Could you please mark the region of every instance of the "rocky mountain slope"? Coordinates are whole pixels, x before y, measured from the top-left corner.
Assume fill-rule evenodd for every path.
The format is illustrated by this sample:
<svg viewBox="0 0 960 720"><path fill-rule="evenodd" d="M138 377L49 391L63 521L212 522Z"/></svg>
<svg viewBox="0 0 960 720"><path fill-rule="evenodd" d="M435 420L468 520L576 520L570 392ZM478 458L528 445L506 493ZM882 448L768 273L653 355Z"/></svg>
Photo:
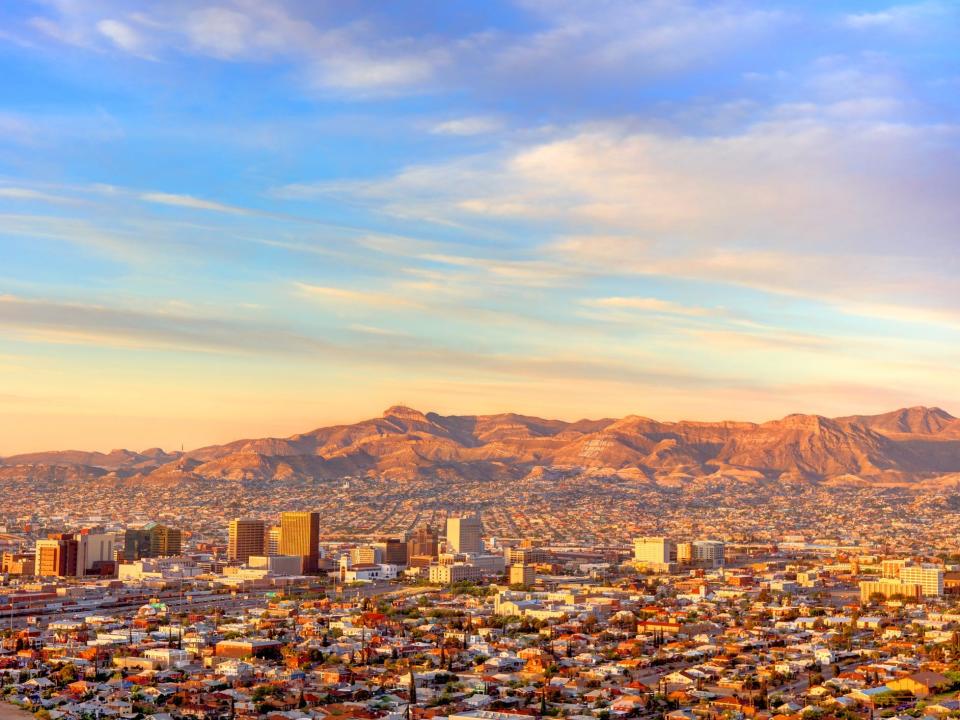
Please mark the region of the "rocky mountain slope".
<svg viewBox="0 0 960 720"><path fill-rule="evenodd" d="M914 407L874 416L852 416L831 419L815 415L795 415L762 424L739 422L660 422L642 417L566 422L512 414L477 416L443 416L398 406L389 408L382 416L350 425L326 427L285 438L248 439L176 454L154 448L139 453L120 449L107 453L64 451L13 456L0 460L0 478L28 476L69 480L103 477L172 482L185 479L281 481L293 477L337 478L372 474L399 481L419 478L439 481L538 478L545 480L572 475L619 477L625 481L667 484L720 480L747 482L757 480L898 483L933 482L960 472L960 421L939 408Z"/></svg>

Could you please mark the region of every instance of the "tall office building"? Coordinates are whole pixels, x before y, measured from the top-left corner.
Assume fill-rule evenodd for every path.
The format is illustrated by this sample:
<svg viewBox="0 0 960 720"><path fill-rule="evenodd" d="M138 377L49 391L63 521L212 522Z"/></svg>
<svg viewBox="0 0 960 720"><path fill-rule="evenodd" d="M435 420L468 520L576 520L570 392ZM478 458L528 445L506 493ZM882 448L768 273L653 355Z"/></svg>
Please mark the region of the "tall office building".
<svg viewBox="0 0 960 720"><path fill-rule="evenodd" d="M271 556L280 555L281 535L281 530L280 526L272 526L266 529L265 534L264 547L266 555Z"/></svg>
<svg viewBox="0 0 960 720"><path fill-rule="evenodd" d="M123 559L130 561L146 558L180 555L182 548L182 531L178 529L159 524L155 522L150 522L139 528L129 528L124 531Z"/></svg>
<svg viewBox="0 0 960 720"><path fill-rule="evenodd" d="M229 523L228 534L228 559L246 563L251 555L262 557L265 553L266 528L264 522L260 520L236 518Z"/></svg>
<svg viewBox="0 0 960 720"><path fill-rule="evenodd" d="M89 530L85 529L75 536L77 540L77 565L78 575L86 574L91 572L113 574L115 570L115 561L117 546L115 535L103 532L102 528Z"/></svg>
<svg viewBox="0 0 960 720"><path fill-rule="evenodd" d="M399 538L387 538L387 539L374 543L373 546L381 551L383 562L388 564L401 565L406 565L408 551L407 542Z"/></svg>
<svg viewBox="0 0 960 720"><path fill-rule="evenodd" d="M81 577L90 572L113 572L115 550L114 535L96 531L84 530L78 533L53 534L46 539L38 540L35 546L35 571L38 576L51 577Z"/></svg>
<svg viewBox="0 0 960 720"><path fill-rule="evenodd" d="M722 541L710 540L700 540L692 542L693 556L693 561L714 568L720 567L724 564L725 556L725 545Z"/></svg>
<svg viewBox="0 0 960 720"><path fill-rule="evenodd" d="M46 539L38 540L35 545L35 572L38 577L77 577L77 561L78 543L73 534L52 534Z"/></svg>
<svg viewBox="0 0 960 720"><path fill-rule="evenodd" d="M123 556L126 561L133 561L144 558L151 557L151 532L149 528L127 528L124 533L124 543Z"/></svg>
<svg viewBox="0 0 960 720"><path fill-rule="evenodd" d="M303 573L316 573L319 565L319 514L315 512L283 512L280 517L281 521L280 554L285 555L296 555L302 558Z"/></svg>
<svg viewBox="0 0 960 720"><path fill-rule="evenodd" d="M408 564L415 557L435 558L438 556L439 546L438 537L436 531L428 526L421 526L414 531L408 541L407 548Z"/></svg>
<svg viewBox="0 0 960 720"><path fill-rule="evenodd" d="M459 553L483 553L483 544L482 537L483 531L479 514L467 516L452 516L447 518L446 527L446 539L448 552Z"/></svg>
<svg viewBox="0 0 960 720"><path fill-rule="evenodd" d="M150 547L151 557L162 557L175 556L180 554L182 550L182 530L155 523L150 523L144 527L150 529Z"/></svg>
<svg viewBox="0 0 960 720"><path fill-rule="evenodd" d="M635 561L652 565L665 565L677 561L677 552L676 545L671 539L664 537L648 537L634 539L634 557Z"/></svg>

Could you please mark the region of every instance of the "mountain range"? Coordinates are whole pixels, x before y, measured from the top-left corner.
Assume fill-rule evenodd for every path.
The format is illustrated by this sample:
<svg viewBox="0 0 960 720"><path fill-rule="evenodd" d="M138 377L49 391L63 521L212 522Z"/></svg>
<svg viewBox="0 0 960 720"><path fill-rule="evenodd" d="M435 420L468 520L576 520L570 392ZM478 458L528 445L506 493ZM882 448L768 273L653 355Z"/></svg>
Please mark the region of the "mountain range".
<svg viewBox="0 0 960 720"><path fill-rule="evenodd" d="M297 478L331 479L369 475L395 480L499 480L580 475L615 477L625 481L676 484L707 479L806 481L839 484L957 482L960 478L960 420L940 408L912 407L883 414L828 418L817 415L794 414L771 422L662 422L639 416L569 422L514 414L444 416L395 405L378 417L353 424L326 427L285 438L246 439L184 452L114 450L110 452L52 451L11 456L0 460L0 479L30 477L53 479L113 478L165 482L185 480L231 481L242 480L280 481Z"/></svg>

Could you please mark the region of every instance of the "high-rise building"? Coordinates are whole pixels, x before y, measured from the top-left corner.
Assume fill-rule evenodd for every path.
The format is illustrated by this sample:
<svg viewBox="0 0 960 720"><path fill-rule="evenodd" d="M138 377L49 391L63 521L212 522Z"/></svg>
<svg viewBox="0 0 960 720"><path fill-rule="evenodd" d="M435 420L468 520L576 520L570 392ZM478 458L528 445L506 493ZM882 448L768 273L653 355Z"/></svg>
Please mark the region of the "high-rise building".
<svg viewBox="0 0 960 720"><path fill-rule="evenodd" d="M280 526L271 526L265 530L265 540L264 542L265 554L269 556L280 555L281 535L281 530Z"/></svg>
<svg viewBox="0 0 960 720"><path fill-rule="evenodd" d="M693 561L699 564L715 568L720 567L724 564L725 554L725 545L722 541L710 540L699 540L692 543L693 555Z"/></svg>
<svg viewBox="0 0 960 720"><path fill-rule="evenodd" d="M129 528L125 530L124 537L123 558L128 561L153 557L175 556L180 554L182 550L182 531L178 529L159 524L155 522L150 522L139 528Z"/></svg>
<svg viewBox="0 0 960 720"><path fill-rule="evenodd" d="M35 574L41 577L77 577L77 558L78 542L72 534L54 534L46 539L38 540L35 545Z"/></svg>
<svg viewBox="0 0 960 720"><path fill-rule="evenodd" d="M319 565L319 512L282 512L281 520L280 555L298 555L303 559L303 573L316 573Z"/></svg>
<svg viewBox="0 0 960 720"><path fill-rule="evenodd" d="M914 584L920 586L922 595L927 597L942 596L944 583L942 565L922 564L920 565L904 565L900 571L900 581L904 584Z"/></svg>
<svg viewBox="0 0 960 720"><path fill-rule="evenodd" d="M151 557L162 557L175 556L180 554L182 550L182 530L155 523L150 523L144 527L150 529L150 547Z"/></svg>
<svg viewBox="0 0 960 720"><path fill-rule="evenodd" d="M446 535L447 551L455 553L480 553L484 551L482 538L483 530L479 514L467 516L451 516L447 518L446 527Z"/></svg>
<svg viewBox="0 0 960 720"><path fill-rule="evenodd" d="M634 559L638 562L656 566L665 565L677 561L677 550L676 545L671 539L664 537L647 537L634 539Z"/></svg>
<svg viewBox="0 0 960 720"><path fill-rule="evenodd" d="M439 547L438 537L436 531L428 526L422 526L413 532L407 544L408 563L413 557L422 557L437 558Z"/></svg>
<svg viewBox="0 0 960 720"><path fill-rule="evenodd" d="M53 534L46 539L38 540L35 546L34 572L39 576L50 577L80 577L92 571L110 573L114 571L115 544L113 535L91 530L84 530L78 533Z"/></svg>
<svg viewBox="0 0 960 720"><path fill-rule="evenodd" d="M75 536L77 540L77 574L82 575L94 571L98 573L114 574L115 570L116 538L114 534L106 533L99 529L85 529Z"/></svg>
<svg viewBox="0 0 960 720"><path fill-rule="evenodd" d="M404 539L392 537L375 542L372 546L380 550L384 563L403 566L407 564L407 541Z"/></svg>
<svg viewBox="0 0 960 720"><path fill-rule="evenodd" d="M263 556L265 552L266 527L262 520L236 518L229 523L228 534L228 559L246 563L251 555L258 556Z"/></svg>
<svg viewBox="0 0 960 720"><path fill-rule="evenodd" d="M127 528L124 533L124 541L123 556L126 561L133 561L144 558L151 557L151 533L149 528Z"/></svg>

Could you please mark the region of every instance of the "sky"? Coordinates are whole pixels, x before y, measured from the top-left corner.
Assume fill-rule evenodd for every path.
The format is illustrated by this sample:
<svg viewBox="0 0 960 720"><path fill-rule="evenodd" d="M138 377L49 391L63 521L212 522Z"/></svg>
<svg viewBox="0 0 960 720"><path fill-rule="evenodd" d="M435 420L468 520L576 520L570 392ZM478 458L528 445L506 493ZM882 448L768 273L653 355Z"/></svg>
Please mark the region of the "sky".
<svg viewBox="0 0 960 720"><path fill-rule="evenodd" d="M15 0L0 9L0 455L45 449L188 448L245 437L280 436L377 415L393 403L459 415L509 411L568 419L641 415L665 420L774 419L796 411L840 415L932 404L960 413L960 2L747 2L514 0L377 2L250 0Z"/></svg>

